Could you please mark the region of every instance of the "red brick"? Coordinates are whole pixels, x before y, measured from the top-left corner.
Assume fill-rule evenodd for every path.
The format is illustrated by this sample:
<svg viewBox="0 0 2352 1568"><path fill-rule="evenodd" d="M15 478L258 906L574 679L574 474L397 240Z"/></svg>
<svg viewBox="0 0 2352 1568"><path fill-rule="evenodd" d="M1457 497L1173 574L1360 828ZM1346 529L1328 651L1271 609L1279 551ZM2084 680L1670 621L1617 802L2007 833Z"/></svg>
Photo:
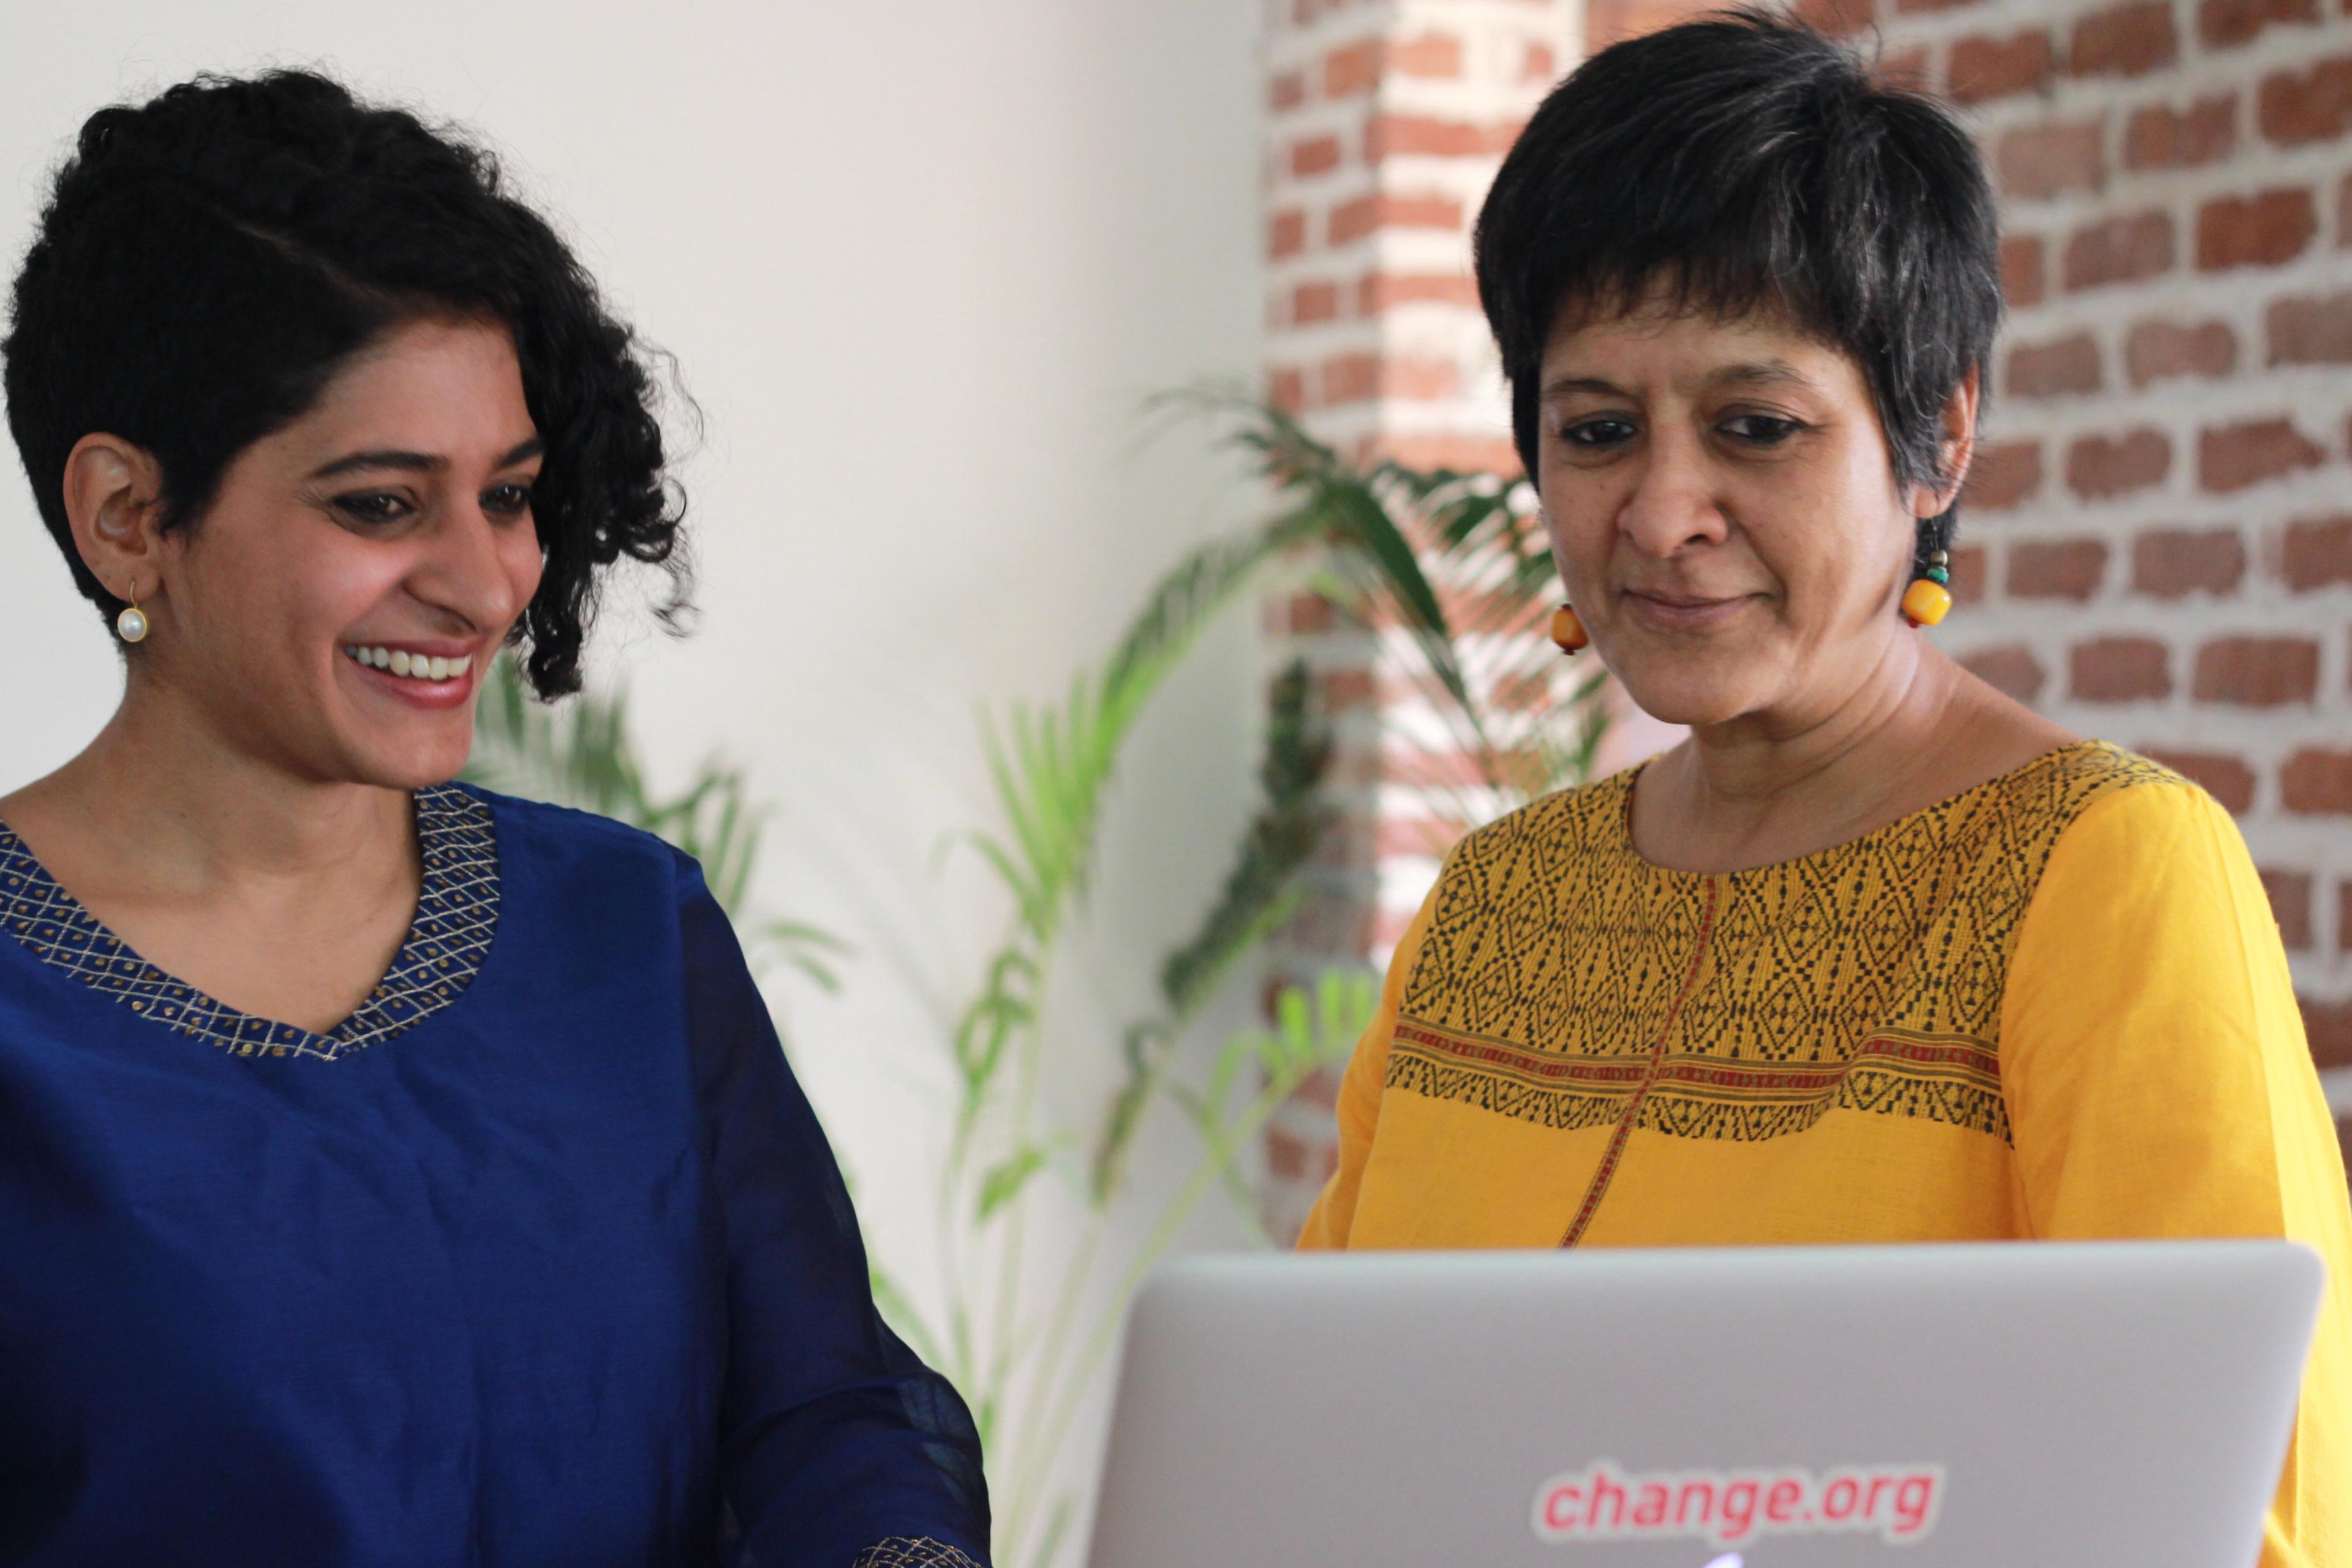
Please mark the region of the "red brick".
<svg viewBox="0 0 2352 1568"><path fill-rule="evenodd" d="M2352 125L2352 56L2336 56L2319 61L2301 72L2281 71L2263 79L2257 100L2257 121L2263 134L2276 143L2291 146L2335 139Z"/></svg>
<svg viewBox="0 0 2352 1568"><path fill-rule="evenodd" d="M2037 700L2046 681L2046 674L2030 649L2021 646L2010 646L1979 650L1963 658L1959 662L1972 673L2018 701L2030 704Z"/></svg>
<svg viewBox="0 0 2352 1568"><path fill-rule="evenodd" d="M2112 75L2138 76L2174 63L2179 58L2179 43L2170 0L2137 0L2082 17L2074 26L2068 53L2069 70L2075 76Z"/></svg>
<svg viewBox="0 0 2352 1568"><path fill-rule="evenodd" d="M2151 278L2170 270L2177 261L2173 220L2164 210L2151 210L2106 219L2078 230L2069 238L2063 267L2064 288L2077 289Z"/></svg>
<svg viewBox="0 0 2352 1568"><path fill-rule="evenodd" d="M1268 372L1267 395L1270 402L1286 412L1295 415L1306 408L1307 396L1304 373L1295 368L1276 367Z"/></svg>
<svg viewBox="0 0 2352 1568"><path fill-rule="evenodd" d="M2281 560L2281 575L2292 591L2300 593L2352 583L2352 515L2299 520L2290 523L2284 532Z"/></svg>
<svg viewBox="0 0 2352 1568"><path fill-rule="evenodd" d="M1339 166L1341 157L1340 144L1337 137L1326 135L1303 139L1291 144L1289 159L1290 173L1294 177L1306 178L1330 172Z"/></svg>
<svg viewBox="0 0 2352 1568"><path fill-rule="evenodd" d="M1894 9L1899 15L1911 15L1951 10L1982 3L1982 0L1894 0Z"/></svg>
<svg viewBox="0 0 2352 1568"><path fill-rule="evenodd" d="M2102 388L2101 358L2096 342L2087 331L2038 344L2021 344L2010 352L2003 390L2010 395L2026 399L2095 393Z"/></svg>
<svg viewBox="0 0 2352 1568"><path fill-rule="evenodd" d="M2242 815L2252 807L2257 782L2255 773L2242 759L2225 754L2177 752L2143 747L2145 755L2197 784L2232 815Z"/></svg>
<svg viewBox="0 0 2352 1568"><path fill-rule="evenodd" d="M2225 47L2248 42L2267 26L2274 24L2312 22L2317 19L2317 0L2201 0L2197 13L2199 36L2207 47Z"/></svg>
<svg viewBox="0 0 2352 1568"><path fill-rule="evenodd" d="M2002 195L2018 199L2042 199L2070 191L2093 191L2104 185L2106 174L2104 148L2105 122L2095 120L2052 121L2021 127L2001 137L1996 160Z"/></svg>
<svg viewBox="0 0 2352 1568"><path fill-rule="evenodd" d="M2196 700L2238 706L2265 708L2309 701L2316 693L2320 646L2310 638L2240 637L2219 638L2203 645L2196 654L2191 690Z"/></svg>
<svg viewBox="0 0 2352 1568"><path fill-rule="evenodd" d="M1968 476L1962 498L1969 507L1988 510L2002 510L2016 508L2038 493L2042 480L2042 455L2038 442L2015 442L1978 447Z"/></svg>
<svg viewBox="0 0 2352 1568"><path fill-rule="evenodd" d="M1505 153L1516 138L1518 126L1489 127L1473 122L1426 116L1382 114L1373 116L1366 131L1366 159L1375 163L1395 156L1480 157Z"/></svg>
<svg viewBox="0 0 2352 1568"><path fill-rule="evenodd" d="M1296 209L1286 209L1271 213L1268 222L1268 254L1270 258L1279 260L1300 253L1306 247L1307 221L1305 212Z"/></svg>
<svg viewBox="0 0 2352 1568"><path fill-rule="evenodd" d="M1291 322L1299 325L1307 325L1333 320L1339 313L1339 290L1337 285L1327 280L1299 284L1294 290L1292 298Z"/></svg>
<svg viewBox="0 0 2352 1568"><path fill-rule="evenodd" d="M2039 303L2045 296L2046 246L2041 237L2033 236L2012 236L2003 240L2000 251L2002 289L2005 300L2011 309L2024 309Z"/></svg>
<svg viewBox="0 0 2352 1568"><path fill-rule="evenodd" d="M2262 868L2258 873L2272 907L2284 946L2291 951L2308 951L2313 945L2312 903L2313 878L2307 873L2286 869Z"/></svg>
<svg viewBox="0 0 2352 1568"><path fill-rule="evenodd" d="M1512 479L1520 472L1520 463L1509 437L1488 437L1454 433L1430 433L1414 435L1392 434L1378 437L1372 456L1422 470L1451 469L1458 473L1486 473Z"/></svg>
<svg viewBox="0 0 2352 1568"><path fill-rule="evenodd" d="M2205 204L2199 211L2197 226L2197 265L2209 271L2252 266L2274 266L2294 258L2308 247L2317 232L2317 213L2312 192L2305 188L2284 188L2263 192L2249 197L2223 198Z"/></svg>
<svg viewBox="0 0 2352 1568"><path fill-rule="evenodd" d="M2076 701L2117 702L2160 699L2169 696L2173 689L2167 645L2153 638L2119 637L2094 639L2075 644L2070 650L2069 692Z"/></svg>
<svg viewBox="0 0 2352 1568"><path fill-rule="evenodd" d="M1346 202L1333 209L1328 221L1328 243L1336 247L1363 238L1383 228L1433 228L1459 232L1465 217L1460 202L1443 195L1399 195L1374 194Z"/></svg>
<svg viewBox="0 0 2352 1568"><path fill-rule="evenodd" d="M2054 65L2052 37L2046 30L2036 29L2006 37L1978 35L1959 38L1951 45L1946 75L1950 96L1962 103L1977 103L2017 93L2037 91L2050 82Z"/></svg>
<svg viewBox="0 0 2352 1568"><path fill-rule="evenodd" d="M1428 79L1448 79L1463 75L1463 45L1458 36L1433 32L1392 43L1385 52L1385 63L1399 75Z"/></svg>
<svg viewBox="0 0 2352 1568"><path fill-rule="evenodd" d="M2139 535L2133 545L2133 588L2139 593L2168 600L2197 593L2227 595L2236 590L2245 574L2248 560L2244 541L2234 529L2195 530L2152 530Z"/></svg>
<svg viewBox="0 0 2352 1568"><path fill-rule="evenodd" d="M1433 400L1452 395L1458 388L1458 374L1452 364L1444 361L1400 358L1360 353L1335 356L1322 365L1321 404L1328 407L1383 398Z"/></svg>
<svg viewBox="0 0 2352 1568"><path fill-rule="evenodd" d="M2200 433L2199 474L2200 486L2210 492L2228 493L2321 464L2326 454L2299 432L2290 420L2284 417L2209 428Z"/></svg>
<svg viewBox="0 0 2352 1568"><path fill-rule="evenodd" d="M1328 52L1323 59L1323 93L1327 99L1342 99L1374 90L1381 78L1382 56L1382 41L1377 38L1360 41Z"/></svg>
<svg viewBox="0 0 2352 1568"><path fill-rule="evenodd" d="M2108 552L2106 544L2094 538L2060 541L2021 541L2010 547L2006 591L2013 597L2027 599L2063 599L2083 602L2095 595L2104 578Z"/></svg>
<svg viewBox="0 0 2352 1568"><path fill-rule="evenodd" d="M2295 752L2280 768L2280 801L2286 811L2295 815L2352 816L2352 752L2306 748Z"/></svg>
<svg viewBox="0 0 2352 1568"><path fill-rule="evenodd" d="M2322 1068L2352 1066L2352 1001L2328 1003L2299 996L2306 1038L2315 1065ZM2352 1117L2337 1121L2339 1146L2352 1163Z"/></svg>
<svg viewBox="0 0 2352 1568"><path fill-rule="evenodd" d="M1339 626L1337 609L1331 601L1316 593L1301 592L1269 602L1265 620L1268 631L1275 636L1313 636L1331 632Z"/></svg>
<svg viewBox="0 0 2352 1568"><path fill-rule="evenodd" d="M1930 70L1930 53L1925 45L1885 50L1875 62L1875 73L1881 81L1913 90L1927 90Z"/></svg>
<svg viewBox="0 0 2352 1568"><path fill-rule="evenodd" d="M1268 104L1271 112L1281 113L1298 108L1305 101L1306 94L1305 79L1301 72L1292 71L1278 74L1271 79L1268 84Z"/></svg>
<svg viewBox="0 0 2352 1568"><path fill-rule="evenodd" d="M1549 45L1539 42L1532 42L1527 45L1521 66L1520 78L1525 82L1550 82L1559 74L1556 53Z"/></svg>
<svg viewBox="0 0 2352 1568"><path fill-rule="evenodd" d="M1988 552L1984 546L1956 544L1951 548L1948 563L1949 581L1948 585L1957 605L1971 605L1983 602L1987 596L1990 573Z"/></svg>
<svg viewBox="0 0 2352 1568"><path fill-rule="evenodd" d="M2124 136L2123 160L2126 168L2137 170L2200 166L2227 157L2234 150L2237 101L2233 93L2199 100L2183 111L2158 104L2136 110L2127 121Z"/></svg>
<svg viewBox="0 0 2352 1568"><path fill-rule="evenodd" d="M2084 500L2100 500L2124 495L2163 483L2169 475L2172 457L2169 440L2159 430L2141 427L2116 437L2093 436L2078 438L2068 450L2066 465L2068 488Z"/></svg>
<svg viewBox="0 0 2352 1568"><path fill-rule="evenodd" d="M1876 6L1873 0L1796 0L1791 8L1794 16L1830 37L1848 37L1869 28L1876 21Z"/></svg>
<svg viewBox="0 0 2352 1568"><path fill-rule="evenodd" d="M1691 0L1588 0L1585 9L1585 37L1587 52L1594 52L1627 38L1643 36L1687 20L1708 6Z"/></svg>
<svg viewBox="0 0 2352 1568"><path fill-rule="evenodd" d="M1474 309L1478 305L1475 281L1466 274L1394 274L1372 273L1360 278L1357 289L1357 310L1360 315L1374 316L1402 303L1433 302Z"/></svg>
<svg viewBox="0 0 2352 1568"><path fill-rule="evenodd" d="M2236 368L2237 348L2234 333L2225 322L2215 321L2183 324L2160 318L2134 322L2128 332L2125 348L2126 371L2134 387L2144 387L2160 380L2187 375L2213 377L2230 374Z"/></svg>
<svg viewBox="0 0 2352 1568"><path fill-rule="evenodd" d="M2269 362L2272 365L2352 363L2352 292L2323 298L2291 297L2274 301L2266 312L2266 334L2269 344Z"/></svg>
<svg viewBox="0 0 2352 1568"><path fill-rule="evenodd" d="M1371 706L1375 699L1377 685L1373 672L1366 668L1342 668L1321 671L1317 679L1326 710L1333 713Z"/></svg>

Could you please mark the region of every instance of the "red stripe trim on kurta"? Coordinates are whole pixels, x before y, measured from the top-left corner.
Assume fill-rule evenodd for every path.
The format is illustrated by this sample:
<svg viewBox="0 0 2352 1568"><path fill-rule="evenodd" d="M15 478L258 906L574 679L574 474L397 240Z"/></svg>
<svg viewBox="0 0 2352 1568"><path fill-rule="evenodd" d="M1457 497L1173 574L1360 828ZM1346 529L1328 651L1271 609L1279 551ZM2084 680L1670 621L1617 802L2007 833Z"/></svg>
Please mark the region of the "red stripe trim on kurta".
<svg viewBox="0 0 2352 1568"><path fill-rule="evenodd" d="M1460 1062L1499 1071L1548 1087L1584 1089L1598 1091L1671 1085L1759 1093L1792 1093L1809 1097L1832 1089L1856 1067L1885 1062L1925 1074L1940 1072L1979 1080L1988 1089L2000 1086L1999 1060L1995 1051L1975 1042L1876 1037L1863 1041L1849 1059L1815 1063L1752 1063L1681 1053L1660 1059L1657 1050L1641 1059L1571 1058L1528 1050L1496 1041L1465 1037L1402 1019L1395 1028L1395 1039Z"/></svg>

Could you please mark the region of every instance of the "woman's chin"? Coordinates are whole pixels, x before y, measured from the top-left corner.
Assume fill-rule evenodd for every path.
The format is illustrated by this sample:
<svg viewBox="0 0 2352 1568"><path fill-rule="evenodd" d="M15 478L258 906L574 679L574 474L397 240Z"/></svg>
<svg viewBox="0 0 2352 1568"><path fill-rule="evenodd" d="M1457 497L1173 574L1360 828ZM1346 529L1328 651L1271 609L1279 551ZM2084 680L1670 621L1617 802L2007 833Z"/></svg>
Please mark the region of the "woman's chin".
<svg viewBox="0 0 2352 1568"><path fill-rule="evenodd" d="M1634 704L1652 718L1664 723L1698 728L1731 721L1767 705L1767 695L1755 679L1752 668L1721 668L1715 659L1703 662L1717 668L1628 668L1612 665L1612 670Z"/></svg>
<svg viewBox="0 0 2352 1568"><path fill-rule="evenodd" d="M351 783L409 792L449 782L462 772L470 755L472 732L469 722L459 731L454 726L441 726L442 733L404 736L372 735L349 737L344 746L344 773Z"/></svg>

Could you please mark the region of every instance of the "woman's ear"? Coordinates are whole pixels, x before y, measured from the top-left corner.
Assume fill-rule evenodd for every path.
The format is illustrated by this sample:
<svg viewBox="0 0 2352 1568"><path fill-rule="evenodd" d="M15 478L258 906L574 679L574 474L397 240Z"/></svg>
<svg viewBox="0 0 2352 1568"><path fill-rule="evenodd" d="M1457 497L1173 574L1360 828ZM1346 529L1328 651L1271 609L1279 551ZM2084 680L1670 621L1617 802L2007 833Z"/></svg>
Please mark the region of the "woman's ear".
<svg viewBox="0 0 2352 1568"><path fill-rule="evenodd" d="M89 571L117 599L152 599L163 594L161 530L164 511L161 467L143 447L108 433L84 435L67 457L63 479L63 500L77 551Z"/></svg>
<svg viewBox="0 0 2352 1568"><path fill-rule="evenodd" d="M1949 510L1958 500L1974 455L1980 395L1980 367L1971 367L1947 402L1942 412L1937 454L1940 478L1915 485L1912 510L1919 519L1937 517Z"/></svg>

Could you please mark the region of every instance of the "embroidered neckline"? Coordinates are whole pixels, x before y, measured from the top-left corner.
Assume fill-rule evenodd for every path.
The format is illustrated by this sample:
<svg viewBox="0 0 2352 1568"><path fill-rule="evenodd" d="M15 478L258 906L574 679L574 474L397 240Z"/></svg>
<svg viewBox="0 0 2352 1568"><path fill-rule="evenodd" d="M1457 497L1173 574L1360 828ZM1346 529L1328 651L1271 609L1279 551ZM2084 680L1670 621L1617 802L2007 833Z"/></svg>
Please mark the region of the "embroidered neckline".
<svg viewBox="0 0 2352 1568"><path fill-rule="evenodd" d="M1634 785L1649 763L1648 758L1596 786L1614 788L1613 820L1617 826L1618 850L1655 879L1692 884L1716 879L1739 879L1794 873L1855 855L1913 829L1927 818L1947 816L1981 795L2017 787L2037 773L2055 769L2095 754L2108 761L2139 761L2110 742L2079 739L2044 752L2014 768L1847 840L1790 858L1727 872L1685 871L1660 865L1642 853L1634 844L1631 815Z"/></svg>
<svg viewBox="0 0 2352 1568"><path fill-rule="evenodd" d="M225 1005L142 958L60 886L13 830L0 822L0 926L37 958L155 1023L241 1056L299 1056L334 1060L405 1032L454 1003L477 975L496 932L500 903L494 824L488 804L461 787L446 784L417 790L413 797L423 866L418 903L408 931L384 976L349 1017L324 1035L247 1014Z"/></svg>

